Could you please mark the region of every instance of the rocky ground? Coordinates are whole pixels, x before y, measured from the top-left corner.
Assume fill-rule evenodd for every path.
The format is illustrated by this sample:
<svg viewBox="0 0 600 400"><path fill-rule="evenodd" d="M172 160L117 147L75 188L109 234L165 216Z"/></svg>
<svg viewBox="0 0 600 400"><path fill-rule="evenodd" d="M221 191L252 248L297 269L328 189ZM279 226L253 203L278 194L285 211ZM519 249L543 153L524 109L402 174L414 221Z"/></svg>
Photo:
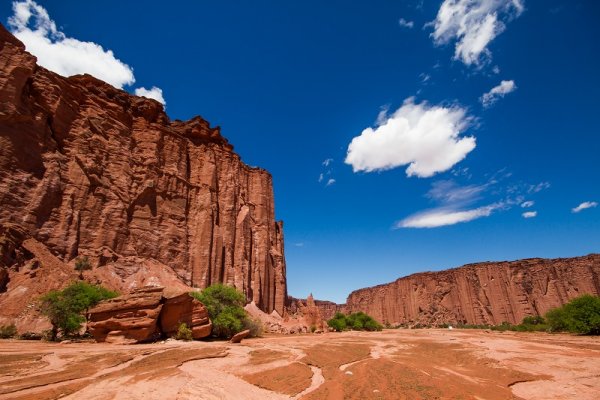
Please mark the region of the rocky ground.
<svg viewBox="0 0 600 400"><path fill-rule="evenodd" d="M0 399L242 399L552 399L597 399L600 391L600 343L597 338L580 336L464 330L388 330L372 333L358 332L276 336L247 340L237 345L221 342L169 342L143 345L120 345L84 343L58 344L9 340L0 341Z"/></svg>

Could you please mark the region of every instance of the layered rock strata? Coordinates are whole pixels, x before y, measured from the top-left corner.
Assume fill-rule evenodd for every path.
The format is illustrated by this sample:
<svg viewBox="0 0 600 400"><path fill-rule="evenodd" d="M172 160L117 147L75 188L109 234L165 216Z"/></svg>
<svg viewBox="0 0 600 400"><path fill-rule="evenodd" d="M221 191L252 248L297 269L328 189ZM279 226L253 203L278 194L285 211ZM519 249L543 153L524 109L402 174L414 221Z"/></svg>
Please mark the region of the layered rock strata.
<svg viewBox="0 0 600 400"><path fill-rule="evenodd" d="M108 286L121 291L150 284L167 286L174 280L191 287L203 288L218 282L235 286L262 310L283 315L287 294L282 222L275 222L272 179L267 171L244 164L220 131L198 116L187 121L170 121L159 102L126 93L88 75L65 78L36 65L36 58L24 50L25 46L0 25L0 177L0 224L14 224L44 246L61 262L72 264L77 257L87 256L92 261L93 273L100 281L109 280ZM10 266L0 271L0 289L8 292L21 289L11 286L11 275L18 269ZM0 294L1 310L4 295Z"/></svg>
<svg viewBox="0 0 600 400"><path fill-rule="evenodd" d="M139 343L158 339L163 335L171 337L176 336L180 324L185 323L192 331L193 339L199 339L209 336L212 328L207 309L197 300L191 297L187 292L168 295L162 287L144 287L122 296L102 302L89 311L87 328L98 342L121 343Z"/></svg>
<svg viewBox="0 0 600 400"><path fill-rule="evenodd" d="M347 312L364 311L382 323L411 325L418 324L433 325L443 323L488 324L496 325L506 321L513 324L520 323L526 315L543 315L550 309L558 307L583 294L600 295L600 253L581 257L557 259L527 259L509 262L491 262L472 264L444 271L419 273L402 278L390 283L354 291L348 296L346 305L340 307Z"/></svg>

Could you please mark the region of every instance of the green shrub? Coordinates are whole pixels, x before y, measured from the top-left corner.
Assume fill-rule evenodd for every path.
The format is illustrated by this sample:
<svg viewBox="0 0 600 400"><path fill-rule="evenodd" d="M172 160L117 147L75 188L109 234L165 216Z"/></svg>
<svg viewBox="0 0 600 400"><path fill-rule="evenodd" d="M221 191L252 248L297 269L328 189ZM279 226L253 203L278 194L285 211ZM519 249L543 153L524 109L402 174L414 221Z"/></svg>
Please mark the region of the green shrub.
<svg viewBox="0 0 600 400"><path fill-rule="evenodd" d="M14 338L17 334L17 329L15 325L13 324L9 324L11 325L6 325L0 326L0 338L5 339Z"/></svg>
<svg viewBox="0 0 600 400"><path fill-rule="evenodd" d="M328 326L338 332L344 331L347 328L346 317L343 313L337 312L332 319L331 319L327 322Z"/></svg>
<svg viewBox="0 0 600 400"><path fill-rule="evenodd" d="M551 331L566 331L576 333L595 335L600 334L600 296L584 295L572 300L563 306L549 311L546 315L546 320Z"/></svg>
<svg viewBox="0 0 600 400"><path fill-rule="evenodd" d="M192 330L191 330L185 322L179 323L178 330L176 335L176 339L179 340L189 341L193 340Z"/></svg>
<svg viewBox="0 0 600 400"><path fill-rule="evenodd" d="M328 325L336 331L342 331L348 329L356 330L379 331L383 330L383 326L376 321L370 316L362 312L353 313L347 316L339 312L334 315L334 317L328 321Z"/></svg>
<svg viewBox="0 0 600 400"><path fill-rule="evenodd" d="M87 310L103 300L116 297L117 293L111 291L103 287L89 284L84 282L76 282L61 291L51 291L40 298L40 306L41 312L49 318L52 325L51 336L51 340L56 340L60 331L64 337L74 334L81 328L81 324L85 321L84 315Z"/></svg>
<svg viewBox="0 0 600 400"><path fill-rule="evenodd" d="M75 264L75 270L79 272L79 277L82 281L83 279L83 271L86 270L91 270L92 268L89 258L86 256L82 257L84 258L77 258Z"/></svg>
<svg viewBox="0 0 600 400"><path fill-rule="evenodd" d="M215 284L207 288L200 292L191 292L190 295L200 301L207 308L212 324L212 332L213 336L224 338L228 339L237 333L243 330L249 317L243 307L245 304L245 296L233 287L220 284Z"/></svg>

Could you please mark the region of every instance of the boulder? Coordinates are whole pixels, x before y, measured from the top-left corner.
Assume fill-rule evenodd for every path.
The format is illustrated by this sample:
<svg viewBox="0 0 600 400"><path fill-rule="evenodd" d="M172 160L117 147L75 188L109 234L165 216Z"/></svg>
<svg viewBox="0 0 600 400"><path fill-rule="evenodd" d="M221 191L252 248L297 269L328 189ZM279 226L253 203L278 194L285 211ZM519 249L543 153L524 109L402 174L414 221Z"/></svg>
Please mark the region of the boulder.
<svg viewBox="0 0 600 400"><path fill-rule="evenodd" d="M230 340L231 343L240 343L242 340L243 339L249 336L250 332L250 330L244 330L234 335Z"/></svg>
<svg viewBox="0 0 600 400"><path fill-rule="evenodd" d="M175 336L181 323L186 323L188 327L192 330L192 335L194 339L200 339L209 336L212 329L212 325L209 319L208 311L202 303L185 292L174 295L169 297L165 296L162 310L160 318L160 325L162 332L168 336Z"/></svg>
<svg viewBox="0 0 600 400"><path fill-rule="evenodd" d="M102 302L89 311L88 330L98 342L121 343L138 343L152 340L159 335L158 324L158 319L163 306L162 301L163 287L146 287L134 291L129 294Z"/></svg>
<svg viewBox="0 0 600 400"><path fill-rule="evenodd" d="M200 339L210 335L212 327L206 307L200 302L189 295L187 291L167 291L161 287L144 287L122 296L102 302L88 312L88 328L90 332L98 342L104 342L125 344L151 341L163 336L171 337L176 335L181 322L186 323L192 331L193 339Z"/></svg>

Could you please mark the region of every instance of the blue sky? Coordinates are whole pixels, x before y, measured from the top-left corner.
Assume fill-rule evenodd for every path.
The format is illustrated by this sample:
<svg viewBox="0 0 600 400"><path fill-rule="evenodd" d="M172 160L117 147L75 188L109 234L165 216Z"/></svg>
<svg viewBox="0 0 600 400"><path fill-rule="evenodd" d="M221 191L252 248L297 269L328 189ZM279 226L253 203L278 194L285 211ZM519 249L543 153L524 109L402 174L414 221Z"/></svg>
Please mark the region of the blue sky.
<svg viewBox="0 0 600 400"><path fill-rule="evenodd" d="M128 91L162 98L172 119L187 119L199 114L219 127L247 164L264 167L273 174L277 219L284 219L289 293L343 302L350 290L387 282L414 272L443 269L478 261L582 255L600 251L600 126L598 119L600 80L600 3L593 1L472 0L332 2L190 2L184 3L103 1L40 1L0 5L0 20L21 36L33 53L66 76L92 63L96 75Z"/></svg>

